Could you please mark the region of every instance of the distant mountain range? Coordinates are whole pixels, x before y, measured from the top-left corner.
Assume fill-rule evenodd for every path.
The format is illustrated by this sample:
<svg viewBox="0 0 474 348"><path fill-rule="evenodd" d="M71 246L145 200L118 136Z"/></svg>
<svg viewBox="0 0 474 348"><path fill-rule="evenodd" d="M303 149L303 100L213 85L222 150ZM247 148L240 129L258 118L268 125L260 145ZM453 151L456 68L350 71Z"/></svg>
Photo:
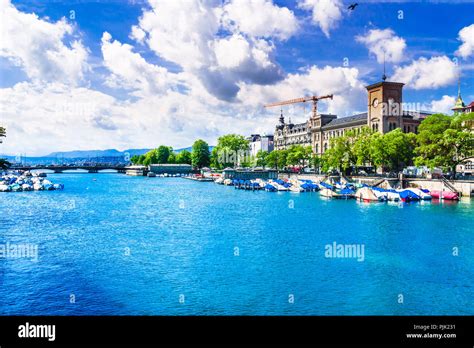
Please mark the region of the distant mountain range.
<svg viewBox="0 0 474 348"><path fill-rule="evenodd" d="M152 149L128 149L123 151L119 151L115 149L108 149L106 150L79 150L60 152L53 152L48 155L42 157L67 158L84 158L107 157L123 157L128 153L129 156L140 155L146 153Z"/></svg>
<svg viewBox="0 0 474 348"><path fill-rule="evenodd" d="M96 162L126 162L125 159L136 155L141 155L153 149L128 149L123 151L119 151L115 149L108 149L106 150L79 150L59 152L53 152L45 156L31 157L21 157L5 155L0 157L6 159L11 162L19 162L35 164L49 164L69 162L87 162L91 161ZM192 147L191 146L186 148L174 149L175 154L184 150L191 151ZM210 152L215 146L209 146Z"/></svg>
<svg viewBox="0 0 474 348"><path fill-rule="evenodd" d="M106 150L80 150L61 152L53 152L48 155L42 157L57 158L84 158L107 157L124 157L127 153L130 157L136 155L142 155L153 149L128 149L123 151L119 151L115 149L108 149ZM189 147L172 150L176 153L179 153L185 150L191 152L193 147ZM211 152L214 146L209 146L209 149Z"/></svg>

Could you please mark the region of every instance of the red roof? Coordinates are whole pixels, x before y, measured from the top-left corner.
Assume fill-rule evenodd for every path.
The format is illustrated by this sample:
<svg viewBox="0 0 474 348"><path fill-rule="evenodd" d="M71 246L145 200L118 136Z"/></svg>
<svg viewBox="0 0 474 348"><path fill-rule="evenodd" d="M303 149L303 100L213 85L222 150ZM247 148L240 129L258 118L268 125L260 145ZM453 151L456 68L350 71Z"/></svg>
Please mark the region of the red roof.
<svg viewBox="0 0 474 348"><path fill-rule="evenodd" d="M474 107L474 101L472 101L468 106L467 104L466 108L470 108Z"/></svg>

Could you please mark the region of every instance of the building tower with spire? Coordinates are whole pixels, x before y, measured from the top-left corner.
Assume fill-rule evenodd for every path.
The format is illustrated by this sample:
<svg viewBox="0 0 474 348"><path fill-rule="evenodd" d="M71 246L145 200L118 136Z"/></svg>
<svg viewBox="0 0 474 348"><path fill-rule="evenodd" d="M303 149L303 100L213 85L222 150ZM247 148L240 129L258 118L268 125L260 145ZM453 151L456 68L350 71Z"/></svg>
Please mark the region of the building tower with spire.
<svg viewBox="0 0 474 348"><path fill-rule="evenodd" d="M462 98L461 95L460 76L458 76L458 94L455 105L454 106L452 109L454 112L455 113L460 113L464 112L465 107L465 103L464 103Z"/></svg>

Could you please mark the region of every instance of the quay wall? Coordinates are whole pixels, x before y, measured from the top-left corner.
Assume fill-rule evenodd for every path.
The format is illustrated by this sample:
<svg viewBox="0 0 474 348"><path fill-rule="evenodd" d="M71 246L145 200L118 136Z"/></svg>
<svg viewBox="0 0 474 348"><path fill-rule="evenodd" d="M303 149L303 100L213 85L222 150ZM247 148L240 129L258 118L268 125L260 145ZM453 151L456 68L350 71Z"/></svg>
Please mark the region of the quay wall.
<svg viewBox="0 0 474 348"><path fill-rule="evenodd" d="M405 179L406 183L408 184L407 187L421 187L425 188L429 190L448 190L444 185L442 181L438 179ZM457 191L461 193L463 197L474 197L474 181L470 180L458 180L449 182L454 186Z"/></svg>
<svg viewBox="0 0 474 348"><path fill-rule="evenodd" d="M413 187L424 188L430 190L448 190L440 179L430 179L408 178L403 179L403 185L400 185L400 180L396 178L384 178L394 187ZM463 197L474 197L474 180L455 180L457 181L449 181ZM318 181L326 179L325 175L313 174L299 174L279 173L279 179L292 179L290 178L308 179ZM370 185L382 179L381 177L348 177L349 180L359 183L364 183Z"/></svg>

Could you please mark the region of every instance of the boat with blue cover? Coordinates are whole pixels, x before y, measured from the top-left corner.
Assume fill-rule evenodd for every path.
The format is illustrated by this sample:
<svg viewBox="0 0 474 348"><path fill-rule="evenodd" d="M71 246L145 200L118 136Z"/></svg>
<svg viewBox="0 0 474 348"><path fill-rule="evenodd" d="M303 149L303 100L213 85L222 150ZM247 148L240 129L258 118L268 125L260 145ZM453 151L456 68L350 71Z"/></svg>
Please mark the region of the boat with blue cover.
<svg viewBox="0 0 474 348"><path fill-rule="evenodd" d="M407 202L418 201L420 200L420 196L419 196L412 191L407 189L405 190L401 190L399 193L400 197L403 202Z"/></svg>

